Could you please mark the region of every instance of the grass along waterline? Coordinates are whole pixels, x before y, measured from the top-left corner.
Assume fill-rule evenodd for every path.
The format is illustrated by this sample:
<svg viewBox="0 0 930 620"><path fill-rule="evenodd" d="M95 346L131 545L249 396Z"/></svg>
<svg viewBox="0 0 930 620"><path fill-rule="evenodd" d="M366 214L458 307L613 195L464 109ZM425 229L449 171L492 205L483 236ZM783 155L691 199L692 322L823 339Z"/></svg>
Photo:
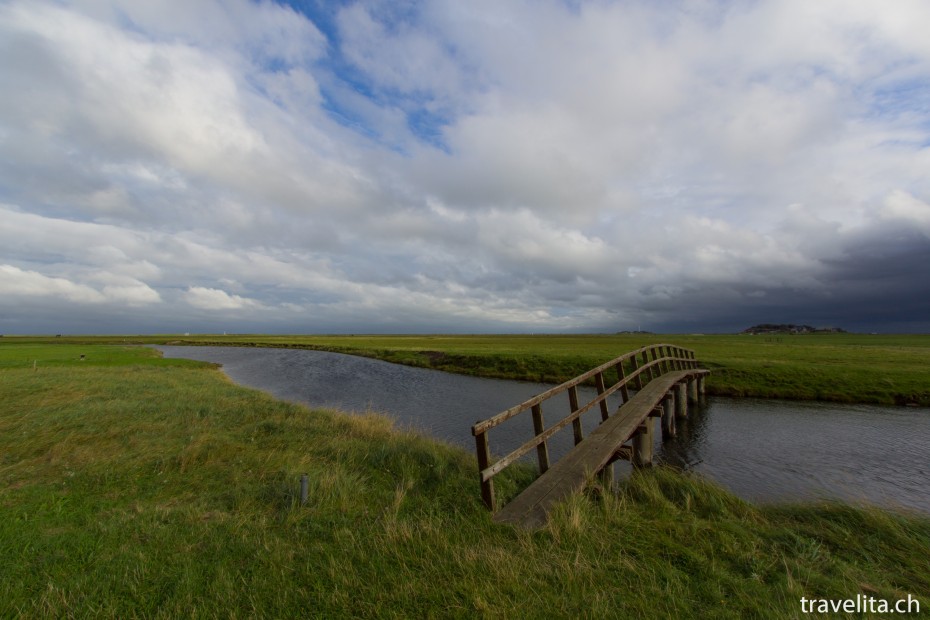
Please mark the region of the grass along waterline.
<svg viewBox="0 0 930 620"><path fill-rule="evenodd" d="M38 370L10 363L0 367L0 616L332 616L499 616L604 615L620 617L797 617L801 596L848 598L861 591L891 599L916 594L926 609L930 578L925 549L930 545L929 520L838 505L757 508L708 483L661 469L635 476L616 496L596 490L568 501L548 528L531 534L492 524L479 499L473 457L458 449L392 428L389 419L375 415L356 417L289 404L234 385L208 365L159 358L149 349L115 347L108 364L77 361L84 347L43 347L30 352L39 358ZM297 500L299 475L310 475L310 501L302 507ZM526 483L530 472L518 470L504 481L505 494ZM6 344L0 347L0 364L17 355Z"/></svg>
<svg viewBox="0 0 930 620"><path fill-rule="evenodd" d="M0 340L0 349L7 344L81 343L87 345L112 343L169 344L202 344L310 348L360 355L392 362L487 377L559 383L626 352L657 342L670 342L696 351L699 360L714 371L707 381L708 394L717 395L896 405L930 406L930 335L892 335L824 334L784 336L623 334L619 335L376 335L310 336L306 335L90 336L54 338L42 337L7 337Z"/></svg>

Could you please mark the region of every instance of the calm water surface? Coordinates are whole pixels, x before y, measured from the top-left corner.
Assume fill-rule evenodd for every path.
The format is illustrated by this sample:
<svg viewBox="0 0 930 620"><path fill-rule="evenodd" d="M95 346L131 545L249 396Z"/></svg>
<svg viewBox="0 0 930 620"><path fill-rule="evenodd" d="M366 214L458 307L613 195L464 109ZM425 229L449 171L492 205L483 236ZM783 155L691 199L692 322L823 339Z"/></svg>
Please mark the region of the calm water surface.
<svg viewBox="0 0 930 620"><path fill-rule="evenodd" d="M832 498L930 512L930 412L921 409L746 399L711 398L706 405L679 422L677 439L664 443L657 437L656 454L661 461L701 473L747 499L758 502ZM400 426L409 427L474 451L471 425L548 389L551 385L469 377L336 353L290 349L158 346L164 355L220 363L228 376L241 385L262 389L281 399L354 412L374 411L392 416ZM532 421L527 413L491 431L491 448L497 455L505 454L532 436ZM555 422L568 412L567 398L544 403L547 423ZM570 426L549 447L555 459L571 447ZM594 430L599 414L593 411L584 421L585 433ZM629 469L628 463L615 465L620 476ZM581 395L584 402L592 396L591 391Z"/></svg>

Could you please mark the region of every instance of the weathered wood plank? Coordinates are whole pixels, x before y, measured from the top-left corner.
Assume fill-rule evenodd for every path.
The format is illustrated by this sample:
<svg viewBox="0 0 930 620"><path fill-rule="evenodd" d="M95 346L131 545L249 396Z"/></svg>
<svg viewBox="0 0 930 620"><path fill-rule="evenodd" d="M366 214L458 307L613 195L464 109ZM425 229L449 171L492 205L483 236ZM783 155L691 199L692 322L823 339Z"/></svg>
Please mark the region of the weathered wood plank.
<svg viewBox="0 0 930 620"><path fill-rule="evenodd" d="M616 456L622 445L632 436L675 385L691 376L707 372L699 370L681 370L668 373L652 380L618 409L616 413L598 427L581 443L573 449L495 515L494 520L500 523L509 523L529 528L541 527L547 521L549 513L555 505L588 484L593 475L600 471Z"/></svg>
<svg viewBox="0 0 930 620"><path fill-rule="evenodd" d="M632 461L632 447L624 445L617 448L617 449L611 458L611 461L621 460Z"/></svg>

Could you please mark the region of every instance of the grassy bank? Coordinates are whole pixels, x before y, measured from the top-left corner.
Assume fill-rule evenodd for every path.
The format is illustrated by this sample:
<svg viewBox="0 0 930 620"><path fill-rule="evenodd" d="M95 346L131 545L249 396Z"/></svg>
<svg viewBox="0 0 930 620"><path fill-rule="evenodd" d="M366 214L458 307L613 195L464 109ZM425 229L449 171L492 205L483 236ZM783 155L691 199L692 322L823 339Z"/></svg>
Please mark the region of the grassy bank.
<svg viewBox="0 0 930 620"><path fill-rule="evenodd" d="M175 343L297 347L320 349L362 355L399 363L480 376L550 382L561 382L626 352L648 344L668 342L696 350L698 358L714 371L707 383L709 394L876 404L930 406L930 335L881 335L819 334L772 337L731 335L624 335L536 336L506 335L486 336L276 336L257 335L35 338L7 337L12 342L104 343L108 342Z"/></svg>
<svg viewBox="0 0 930 620"><path fill-rule="evenodd" d="M154 617L339 616L639 617L776 618L799 617L801 597L851 598L860 593L890 599L918 596L923 612L930 608L930 520L838 505L757 508L703 482L662 469L636 475L615 495L575 496L546 529L531 534L492 524L480 503L472 455L396 429L380 416L351 417L328 411L310 411L231 384L211 366L178 360L160 360L153 351L135 348L9 345L0 348L0 617L150 616ZM296 498L300 473L310 477L309 503L301 507ZM504 494L525 483L529 472L516 471L501 485Z"/></svg>

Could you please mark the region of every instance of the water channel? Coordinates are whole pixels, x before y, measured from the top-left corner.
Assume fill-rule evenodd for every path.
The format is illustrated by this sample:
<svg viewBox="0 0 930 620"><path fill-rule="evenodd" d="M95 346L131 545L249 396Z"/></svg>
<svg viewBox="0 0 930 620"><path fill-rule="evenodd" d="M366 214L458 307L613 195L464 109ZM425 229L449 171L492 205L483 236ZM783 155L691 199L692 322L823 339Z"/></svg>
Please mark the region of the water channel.
<svg viewBox="0 0 930 620"><path fill-rule="evenodd" d="M930 413L924 409L714 397L679 423L678 436L668 443L656 438L657 460L703 474L747 500L758 502L804 501L828 498L930 513ZM391 416L400 427L411 428L474 451L471 425L548 389L551 385L470 377L330 352L291 349L178 346L158 346L165 356L221 363L226 374L237 383L266 391L280 399L350 412L373 411ZM496 455L505 454L533 435L529 414L520 416L491 431L491 449ZM555 459L571 447L571 426L567 427L549 447ZM568 413L568 402L548 401L544 413L549 424ZM593 411L583 420L586 434L596 427L599 412ZM622 462L615 467L621 477L630 467ZM580 394L583 403L589 401L592 392Z"/></svg>

